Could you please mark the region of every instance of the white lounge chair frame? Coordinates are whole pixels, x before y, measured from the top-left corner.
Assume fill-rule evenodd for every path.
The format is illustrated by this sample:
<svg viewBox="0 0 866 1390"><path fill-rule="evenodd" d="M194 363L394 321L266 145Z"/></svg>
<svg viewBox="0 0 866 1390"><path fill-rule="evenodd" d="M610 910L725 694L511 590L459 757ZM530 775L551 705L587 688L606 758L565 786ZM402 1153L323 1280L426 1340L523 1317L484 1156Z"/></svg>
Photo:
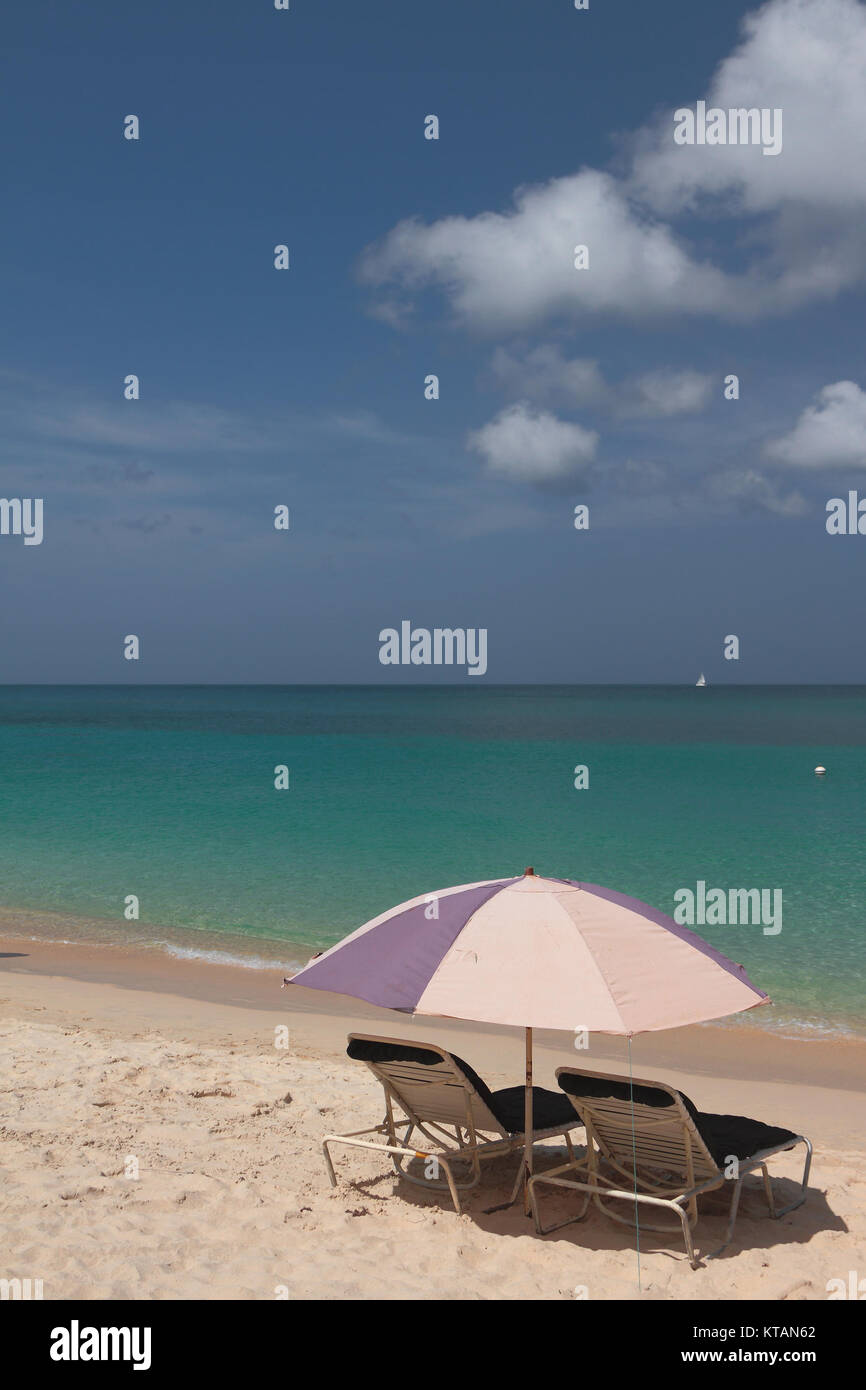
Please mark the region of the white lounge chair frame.
<svg viewBox="0 0 866 1390"><path fill-rule="evenodd" d="M694 1252L692 1232L697 1220L697 1196L733 1181L733 1188L726 1236L723 1244L704 1258L714 1258L724 1251L732 1239L744 1177L760 1168L771 1217L778 1219L804 1203L812 1156L812 1143L800 1134L781 1145L758 1152L738 1162L736 1179L727 1179L707 1147L678 1091L660 1082L634 1078L634 1087L651 1087L672 1097L672 1105L659 1107L608 1097L578 1097L566 1092L586 1128L586 1156L534 1176L529 1183L530 1201L538 1233L543 1235L584 1218L591 1200L609 1219L644 1229L669 1233L676 1226L638 1222L636 1206L634 1219L617 1214L604 1203L609 1198L665 1209L678 1217L690 1265L696 1270L700 1263ZM800 1143L806 1146L805 1164L797 1198L779 1210L776 1206L766 1161L772 1156L792 1149ZM541 1222L536 1189L542 1184L582 1190L587 1194L578 1216L544 1227ZM629 1084L628 1078L564 1067L558 1069L555 1076L571 1075ZM619 1185L617 1174L625 1178L631 1186Z"/></svg>
<svg viewBox="0 0 866 1390"><path fill-rule="evenodd" d="M331 1187L338 1183L330 1150L334 1144L388 1153L398 1176L427 1190L448 1190L458 1214L462 1211L459 1193L475 1187L481 1179L481 1160L524 1151L524 1132L508 1133L447 1051L426 1042L373 1035L351 1034L349 1040L425 1049L437 1054L439 1061L429 1064L397 1060L384 1062L365 1060L365 1064L382 1085L385 1093L385 1116L380 1124L357 1132L325 1136L322 1145ZM405 1169L406 1159L435 1160L444 1170L446 1182L417 1177ZM576 1114L572 1124L534 1131L533 1141L559 1136L564 1137L570 1158L575 1156L569 1132L583 1124ZM459 1182L454 1173L455 1162L469 1165L471 1178ZM423 1149L409 1142L417 1130L432 1147ZM515 1201L524 1172L521 1163L510 1201ZM386 1142L376 1142L361 1136L380 1135ZM395 1105L404 1113L402 1117L395 1116Z"/></svg>

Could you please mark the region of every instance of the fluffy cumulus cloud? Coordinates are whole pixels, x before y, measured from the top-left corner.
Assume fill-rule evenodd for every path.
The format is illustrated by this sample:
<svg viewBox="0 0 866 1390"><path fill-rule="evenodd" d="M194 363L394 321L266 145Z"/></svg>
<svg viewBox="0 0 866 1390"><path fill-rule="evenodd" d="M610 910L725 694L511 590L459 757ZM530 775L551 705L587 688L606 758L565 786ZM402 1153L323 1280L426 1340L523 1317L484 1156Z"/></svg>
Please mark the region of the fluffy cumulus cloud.
<svg viewBox="0 0 866 1390"><path fill-rule="evenodd" d="M489 473L510 481L550 484L561 482L586 472L594 459L599 435L577 424L560 420L550 412L533 410L523 402L507 408L469 437L468 445L482 457Z"/></svg>
<svg viewBox="0 0 866 1390"><path fill-rule="evenodd" d="M803 204L856 213L866 206L866 184L860 174L866 163L866 7L858 0L774 0L744 18L742 42L719 66L707 91L689 93L682 105L694 107L697 98L725 111L754 108L781 111L782 149L778 155L764 155L760 144L675 145L669 113L637 137L632 186L650 206L663 213L699 207L702 197L733 193L739 206L751 212L773 212L787 205Z"/></svg>
<svg viewBox="0 0 866 1390"><path fill-rule="evenodd" d="M866 393L853 381L841 381L822 388L815 403L805 409L791 431L786 435L768 444L765 451L767 456L789 466L804 469L818 469L834 467L866 467Z"/></svg>
<svg viewBox="0 0 866 1390"><path fill-rule="evenodd" d="M771 0L745 20L741 42L718 68L707 90L681 94L677 105L782 109L782 150L776 156L765 156L760 145L675 145L673 106L632 138L629 162L621 176L586 168L540 186L518 188L510 208L469 217L450 216L428 225L414 219L399 224L363 257L362 277L392 295L432 285L444 290L458 318L482 330L523 330L553 317L579 319L591 313L638 317L688 313L745 319L829 297L866 279L866 240L861 233L866 194L866 5L859 0ZM753 232L740 270L715 265L701 253L700 240L686 241L673 224L682 212L690 213L689 236L700 238L700 214L717 230L720 219L751 219ZM574 246L589 246L589 269L574 269Z"/></svg>
<svg viewBox="0 0 866 1390"><path fill-rule="evenodd" d="M451 216L429 225L411 219L400 224L379 244L367 250L361 264L362 278L374 285L399 284L408 289L436 283L446 291L460 320L486 330L523 329L555 316L594 313L637 315L666 312L674 308L724 313L730 307L725 275L693 258L669 227L648 213L640 214L612 175L586 168L577 174L515 191L513 209L471 217ZM589 268L575 269L575 246L589 247Z"/></svg>

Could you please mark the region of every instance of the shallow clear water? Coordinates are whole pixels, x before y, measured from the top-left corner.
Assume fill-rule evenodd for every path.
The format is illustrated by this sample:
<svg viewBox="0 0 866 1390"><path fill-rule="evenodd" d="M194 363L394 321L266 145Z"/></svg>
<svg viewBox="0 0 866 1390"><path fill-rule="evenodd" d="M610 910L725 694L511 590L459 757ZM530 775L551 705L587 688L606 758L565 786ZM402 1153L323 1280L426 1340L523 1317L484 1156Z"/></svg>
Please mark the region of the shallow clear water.
<svg viewBox="0 0 866 1390"><path fill-rule="evenodd" d="M781 1007L776 1013L807 1026L866 1028L862 939L866 930L866 688L418 687L0 687L0 905L35 910L26 920L40 931L39 911L63 914L63 934L289 962L336 940L370 917L409 896L461 882L520 873L530 863L538 872L608 885L673 913L675 892L703 880L709 887L782 889L783 931L771 936L758 925L696 926L700 934L738 961ZM140 921L124 921L124 898L140 897ZM276 764L290 767L290 790L274 790ZM575 791L573 768L588 764L590 788Z"/></svg>

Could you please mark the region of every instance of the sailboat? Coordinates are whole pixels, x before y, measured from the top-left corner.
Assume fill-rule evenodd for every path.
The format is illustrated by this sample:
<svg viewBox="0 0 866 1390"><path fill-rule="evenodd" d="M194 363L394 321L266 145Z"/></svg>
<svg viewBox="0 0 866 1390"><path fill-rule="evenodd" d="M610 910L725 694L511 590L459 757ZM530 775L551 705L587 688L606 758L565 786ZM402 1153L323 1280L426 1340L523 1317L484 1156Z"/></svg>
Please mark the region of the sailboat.
<svg viewBox="0 0 866 1390"><path fill-rule="evenodd" d="M707 681L703 672L701 672L698 679L696 683L696 687L703 687L707 685Z"/></svg>

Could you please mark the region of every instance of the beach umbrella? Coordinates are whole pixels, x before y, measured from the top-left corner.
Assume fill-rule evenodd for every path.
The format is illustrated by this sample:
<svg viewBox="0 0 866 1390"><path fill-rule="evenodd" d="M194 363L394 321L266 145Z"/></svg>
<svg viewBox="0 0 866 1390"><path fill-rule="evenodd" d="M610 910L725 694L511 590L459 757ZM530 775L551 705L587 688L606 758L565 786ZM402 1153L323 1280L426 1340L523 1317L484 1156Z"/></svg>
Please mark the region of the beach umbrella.
<svg viewBox="0 0 866 1390"><path fill-rule="evenodd" d="M753 985L743 969L686 928L645 903L598 885L539 876L529 867L522 876L461 885L421 895L396 906L365 924L293 976L292 984L352 996L386 1008L412 1014L521 1027L525 1032L526 1062L524 1180L532 1173L532 1030L539 1028L625 1035L668 1029L726 1016L765 1003L769 997Z"/></svg>

